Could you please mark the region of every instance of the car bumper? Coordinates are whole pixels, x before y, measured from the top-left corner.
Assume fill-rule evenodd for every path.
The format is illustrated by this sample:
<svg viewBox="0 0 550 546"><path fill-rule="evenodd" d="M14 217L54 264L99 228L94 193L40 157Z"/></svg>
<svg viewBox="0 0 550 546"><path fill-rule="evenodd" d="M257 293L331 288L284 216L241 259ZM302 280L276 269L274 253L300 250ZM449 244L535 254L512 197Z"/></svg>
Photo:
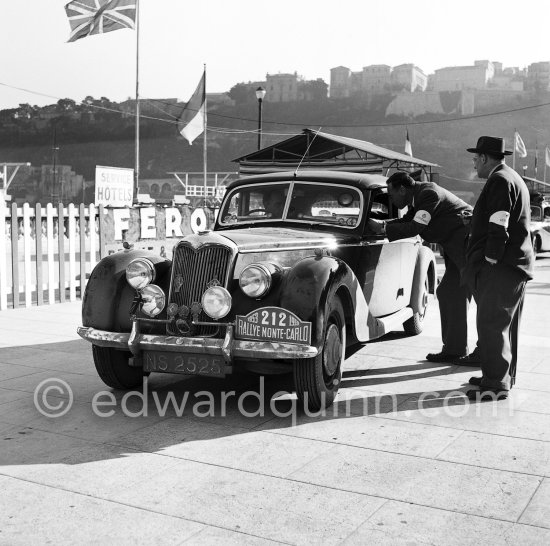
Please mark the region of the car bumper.
<svg viewBox="0 0 550 546"><path fill-rule="evenodd" d="M139 356L142 350L153 351L164 351L194 354L206 354L223 356L226 362L230 363L236 358L273 359L294 359L311 358L317 356L318 352L316 347L303 344L249 340L240 340L234 339L233 328L227 328L226 338L185 337L144 334L133 331L129 333L119 333L106 331L88 327L78 327L77 332L82 338L97 346L114 348L131 351L134 356Z"/></svg>

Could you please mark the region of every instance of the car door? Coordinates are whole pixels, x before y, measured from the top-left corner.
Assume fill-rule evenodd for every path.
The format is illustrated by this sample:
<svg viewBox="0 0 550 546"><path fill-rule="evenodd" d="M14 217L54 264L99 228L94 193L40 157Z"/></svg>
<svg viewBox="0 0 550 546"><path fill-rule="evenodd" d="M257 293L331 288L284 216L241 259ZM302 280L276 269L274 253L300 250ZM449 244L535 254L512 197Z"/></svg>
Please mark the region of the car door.
<svg viewBox="0 0 550 546"><path fill-rule="evenodd" d="M541 251L550 251L550 204L542 207L543 214L542 219L542 226L540 231L541 237Z"/></svg>
<svg viewBox="0 0 550 546"><path fill-rule="evenodd" d="M385 316L394 313L409 304L417 249L417 241L410 239L404 239L390 242L386 237L369 233L367 228L362 240L363 291L371 314L375 317ZM387 193L383 190L378 190L372 193L369 208L369 217L381 220L388 220L397 217L397 210L389 203Z"/></svg>

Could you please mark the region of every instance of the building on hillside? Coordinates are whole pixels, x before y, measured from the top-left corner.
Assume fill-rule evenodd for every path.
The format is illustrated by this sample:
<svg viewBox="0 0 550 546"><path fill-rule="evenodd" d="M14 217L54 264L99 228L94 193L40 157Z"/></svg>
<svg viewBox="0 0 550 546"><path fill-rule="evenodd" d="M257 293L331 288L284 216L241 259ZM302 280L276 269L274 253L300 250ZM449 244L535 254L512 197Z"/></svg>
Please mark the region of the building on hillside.
<svg viewBox="0 0 550 546"><path fill-rule="evenodd" d="M532 91L550 91L550 62L537 62L529 65L527 71L526 89Z"/></svg>
<svg viewBox="0 0 550 546"><path fill-rule="evenodd" d="M363 94L363 74L361 70L357 72L352 72L350 79L350 96L357 96Z"/></svg>
<svg viewBox="0 0 550 546"><path fill-rule="evenodd" d="M266 96L264 100L275 103L278 102L289 102L298 100L298 82L303 80L295 71L293 74L287 73L274 74L274 75L266 74Z"/></svg>
<svg viewBox="0 0 550 546"><path fill-rule="evenodd" d="M341 66L330 69L330 98L346 98L350 96L350 87L351 71L348 67Z"/></svg>
<svg viewBox="0 0 550 546"><path fill-rule="evenodd" d="M389 92L391 89L391 67L387 65L370 65L362 68L362 84L361 91L370 95L383 94Z"/></svg>
<svg viewBox="0 0 550 546"><path fill-rule="evenodd" d="M420 91L425 91L427 87L428 79L426 74L419 68L413 64L402 64L402 65L395 66L391 72L391 85L393 90L403 90L411 92Z"/></svg>
<svg viewBox="0 0 550 546"><path fill-rule="evenodd" d="M473 66L459 66L447 67L435 70L432 78L430 78L430 88L435 91L457 91L465 89L486 89L489 81L494 77L495 72L493 63L486 60L475 61Z"/></svg>
<svg viewBox="0 0 550 546"><path fill-rule="evenodd" d="M331 69L330 92L330 98L345 98L358 95L369 96L383 94L393 91L406 90L412 92L425 90L429 79L422 70L413 64L403 64L393 68L387 65L373 65L365 66L361 71L353 72L348 67L340 66Z"/></svg>
<svg viewBox="0 0 550 546"><path fill-rule="evenodd" d="M317 101L326 100L328 93L328 86L324 80L320 78L313 80L298 81L298 101Z"/></svg>
<svg viewBox="0 0 550 546"><path fill-rule="evenodd" d="M293 74L287 73L270 75L266 74L266 81L264 85L266 89L265 101L272 102L313 101L326 99L328 92L328 86L321 77L314 80L306 80L295 72Z"/></svg>

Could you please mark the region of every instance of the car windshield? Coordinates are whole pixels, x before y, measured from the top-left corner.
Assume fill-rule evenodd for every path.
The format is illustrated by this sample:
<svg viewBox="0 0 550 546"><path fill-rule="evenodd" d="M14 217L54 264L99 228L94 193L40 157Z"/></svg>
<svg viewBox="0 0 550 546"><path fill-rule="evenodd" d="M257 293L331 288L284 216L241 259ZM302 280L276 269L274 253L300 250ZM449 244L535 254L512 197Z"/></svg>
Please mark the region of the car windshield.
<svg viewBox="0 0 550 546"><path fill-rule="evenodd" d="M359 222L363 205L362 195L355 187L338 184L288 181L279 183L266 183L242 186L231 191L225 198L219 217L221 225L268 222L275 220L286 222L298 222L334 225L353 229Z"/></svg>

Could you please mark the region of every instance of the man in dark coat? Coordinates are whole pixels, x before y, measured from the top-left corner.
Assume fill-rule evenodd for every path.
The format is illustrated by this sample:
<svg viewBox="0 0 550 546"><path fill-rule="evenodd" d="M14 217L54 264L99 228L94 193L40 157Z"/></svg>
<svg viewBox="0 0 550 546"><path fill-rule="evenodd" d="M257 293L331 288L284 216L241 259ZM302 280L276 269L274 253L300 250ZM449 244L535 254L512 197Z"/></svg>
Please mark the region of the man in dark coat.
<svg viewBox="0 0 550 546"><path fill-rule="evenodd" d="M441 245L445 262L445 272L437 289L440 310L443 346L441 352L427 354L427 360L435 362L454 362L461 359L468 359L467 334L467 315L469 302L471 295L469 289L460 283L460 274L465 265L465 255L468 231L462 218L470 216L472 209L469 205L450 192L434 183L415 181L408 173L399 171L391 175L387 181L389 197L398 209L408 207L407 213L401 218L386 222L373 219L369 219L369 227L377 234L385 234L391 241L419 235L427 242Z"/></svg>
<svg viewBox="0 0 550 546"><path fill-rule="evenodd" d="M503 138L483 136L478 139L477 146L466 150L474 154L473 160L478 176L486 181L473 212L464 279L472 291L477 305L478 346L480 354L482 376L470 378L470 384L479 386L481 390L469 390L467 396L473 400L506 398L515 381L517 360L518 334L526 282L533 278L534 255L529 231L530 213L530 202L528 190L522 178L504 162L504 156L513 153L505 150Z"/></svg>

